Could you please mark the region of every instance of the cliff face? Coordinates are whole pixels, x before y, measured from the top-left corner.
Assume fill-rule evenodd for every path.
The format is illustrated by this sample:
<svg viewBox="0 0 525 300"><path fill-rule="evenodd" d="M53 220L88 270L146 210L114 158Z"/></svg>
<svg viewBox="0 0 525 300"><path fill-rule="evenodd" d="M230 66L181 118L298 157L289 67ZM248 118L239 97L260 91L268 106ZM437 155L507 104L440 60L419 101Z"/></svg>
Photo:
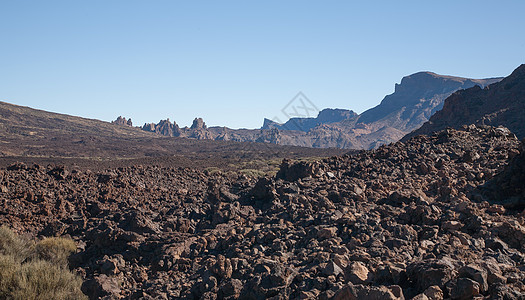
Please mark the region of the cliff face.
<svg viewBox="0 0 525 300"><path fill-rule="evenodd" d="M499 81L502 78L478 79L471 79L440 75L429 72L420 72L403 78L400 84L396 84L394 93L385 97L379 105L362 113L359 118L359 122L367 124L380 124L384 126L392 127L402 131L411 131L419 127L431 117L435 112L443 107L444 100L454 92L460 89L466 89L477 85L483 88L486 86Z"/></svg>
<svg viewBox="0 0 525 300"><path fill-rule="evenodd" d="M422 134L426 134L449 127L458 128L462 125L471 124L476 124L496 126L504 126L508 128L521 139L525 137L525 65L521 65L510 75L499 82L484 88L477 86L464 90L458 91L446 99L442 110L435 113L422 127L407 135L404 140L415 135Z"/></svg>

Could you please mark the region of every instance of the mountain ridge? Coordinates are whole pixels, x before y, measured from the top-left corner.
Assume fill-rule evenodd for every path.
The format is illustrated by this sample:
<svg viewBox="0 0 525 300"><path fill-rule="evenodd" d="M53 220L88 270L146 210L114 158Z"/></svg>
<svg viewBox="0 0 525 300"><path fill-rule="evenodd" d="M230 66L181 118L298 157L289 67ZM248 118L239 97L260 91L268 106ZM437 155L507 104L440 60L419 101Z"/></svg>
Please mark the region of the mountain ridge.
<svg viewBox="0 0 525 300"><path fill-rule="evenodd" d="M276 128L282 130L297 130L307 132L311 129L319 125L323 124L327 124L339 122L345 120L357 118L358 114L353 111L353 110L333 108L326 108L321 110L315 118L290 118L286 123L280 124L272 120L264 118L263 125L260 129L267 129Z"/></svg>
<svg viewBox="0 0 525 300"><path fill-rule="evenodd" d="M474 124L497 126L504 126L508 128L521 139L525 137L525 117L522 116L525 109L525 64L522 64L509 75L499 82L484 88L483 89L477 86L456 92L446 99L444 103L443 109L437 112L425 123L418 129L408 134L403 140L406 140L413 136L421 134L426 134L449 127L456 128L463 125Z"/></svg>

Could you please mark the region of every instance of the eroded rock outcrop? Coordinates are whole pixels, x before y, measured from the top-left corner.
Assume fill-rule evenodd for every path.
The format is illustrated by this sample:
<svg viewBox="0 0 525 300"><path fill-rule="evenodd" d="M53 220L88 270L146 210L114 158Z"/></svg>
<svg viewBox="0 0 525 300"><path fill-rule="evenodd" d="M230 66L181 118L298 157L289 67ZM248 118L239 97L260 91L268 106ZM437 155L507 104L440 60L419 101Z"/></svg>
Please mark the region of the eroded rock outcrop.
<svg viewBox="0 0 525 300"><path fill-rule="evenodd" d="M124 126L132 127L133 126L131 118L127 120L126 119L125 117L119 116L116 120L111 122L113 124Z"/></svg>
<svg viewBox="0 0 525 300"><path fill-rule="evenodd" d="M181 135L181 130L177 124L175 122L173 123L170 122L169 118L165 120L161 120L158 124L152 123L147 123L142 126L142 130L150 132L153 132L161 135L173 137L177 137Z"/></svg>

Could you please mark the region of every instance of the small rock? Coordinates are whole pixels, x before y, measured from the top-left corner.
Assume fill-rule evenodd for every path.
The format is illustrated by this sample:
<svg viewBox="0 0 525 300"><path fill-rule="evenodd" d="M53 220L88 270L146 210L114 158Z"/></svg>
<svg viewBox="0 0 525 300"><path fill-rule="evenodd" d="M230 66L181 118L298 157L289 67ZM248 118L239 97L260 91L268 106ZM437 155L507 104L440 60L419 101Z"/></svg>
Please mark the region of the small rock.
<svg viewBox="0 0 525 300"><path fill-rule="evenodd" d="M330 276L332 275L337 276L341 274L344 274L344 272L334 261L330 261L323 270L323 274L327 275L325 276Z"/></svg>
<svg viewBox="0 0 525 300"><path fill-rule="evenodd" d="M429 299L426 295L422 293L423 294L419 294L412 298L411 300L429 300Z"/></svg>
<svg viewBox="0 0 525 300"><path fill-rule="evenodd" d="M476 152L472 150L468 150L470 151L466 151L462 158L464 162L473 162L481 158L481 156Z"/></svg>
<svg viewBox="0 0 525 300"><path fill-rule="evenodd" d="M417 284L417 287L421 290L426 290L428 287L436 285L440 287L443 287L445 283L456 277L457 273L455 270L456 268L456 261L446 257L438 260L429 260L412 264L407 267L407 274L410 280Z"/></svg>
<svg viewBox="0 0 525 300"><path fill-rule="evenodd" d="M109 296L118 297L121 291L120 289L120 285L117 278L109 277L103 274L99 276L84 282L81 288L83 293L90 296L90 299L96 299L101 298L105 296Z"/></svg>
<svg viewBox="0 0 525 300"><path fill-rule="evenodd" d="M479 283L480 285L480 292L484 292L488 290L487 271L477 266L473 265L468 265L461 268L458 275L460 277L464 277L469 278Z"/></svg>
<svg viewBox="0 0 525 300"><path fill-rule="evenodd" d="M233 272L232 264L231 263L230 259L226 258L222 255L218 255L218 256L217 260L215 264L212 268L212 271L216 274L221 278L226 278L224 279L230 278Z"/></svg>
<svg viewBox="0 0 525 300"><path fill-rule="evenodd" d="M443 292L440 288L440 287L435 285L429 287L424 291L424 295L426 295L427 296L429 300L443 300L444 296Z"/></svg>
<svg viewBox="0 0 525 300"><path fill-rule="evenodd" d="M447 221L442 224L442 228L443 230L447 230L452 231L457 230L463 227L463 226L464 225L457 221Z"/></svg>
<svg viewBox="0 0 525 300"><path fill-rule="evenodd" d="M268 201L270 202L276 198L277 198L277 194L275 190L275 185L272 179L267 178L265 177L261 177L257 182L253 188L251 189L250 193L255 199L259 200Z"/></svg>
<svg viewBox="0 0 525 300"><path fill-rule="evenodd" d="M327 228L322 228L322 229L318 231L317 236L320 239L326 239L331 238L337 235L337 228L335 227L329 227Z"/></svg>
<svg viewBox="0 0 525 300"><path fill-rule="evenodd" d="M235 299L238 298L241 292L243 285L242 281L238 279L233 279L233 278L223 282L219 288L219 297L222 298L226 298L230 297Z"/></svg>
<svg viewBox="0 0 525 300"><path fill-rule="evenodd" d="M500 214L504 214L506 211L505 207L501 205L497 204L494 204L487 208L487 212L495 213Z"/></svg>
<svg viewBox="0 0 525 300"><path fill-rule="evenodd" d="M459 278L456 284L451 288L450 295L451 299L466 300L471 299L475 296L479 295L480 291L480 284L477 282L469 278Z"/></svg>
<svg viewBox="0 0 525 300"><path fill-rule="evenodd" d="M347 279L351 282L355 284L366 283L369 279L369 272L368 268L364 265L364 263L357 261L351 263L347 269L346 276L347 274Z"/></svg>

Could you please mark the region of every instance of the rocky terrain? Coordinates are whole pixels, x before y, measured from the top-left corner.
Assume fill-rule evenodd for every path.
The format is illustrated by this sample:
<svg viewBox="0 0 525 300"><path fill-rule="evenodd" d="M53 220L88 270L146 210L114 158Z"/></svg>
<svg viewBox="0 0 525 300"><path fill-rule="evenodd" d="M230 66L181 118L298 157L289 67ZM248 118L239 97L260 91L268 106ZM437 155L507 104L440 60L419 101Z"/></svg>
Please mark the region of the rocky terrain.
<svg viewBox="0 0 525 300"><path fill-rule="evenodd" d="M70 267L84 277L83 291L93 299L267 299L525 299L525 219L520 205L506 205L507 196L520 198L513 203L523 203L523 182L511 181L516 176L523 176L523 144L507 129L473 125L440 131L428 136L420 136L373 150L311 162L283 161L277 174L272 177L253 177L238 173L204 172L195 169L146 166L130 166L94 172L72 168L15 163L0 171L0 222L22 233L35 236L69 235L78 243L78 251L70 259ZM493 198L493 189L501 184L505 197Z"/></svg>
<svg viewBox="0 0 525 300"><path fill-rule="evenodd" d="M480 200L488 201L492 203L497 203L502 205L506 208L511 209L521 210L525 208L525 152L522 151L521 154L513 159L510 164L504 171L497 175L485 185L478 187L478 193L476 194Z"/></svg>
<svg viewBox="0 0 525 300"><path fill-rule="evenodd" d="M400 84L396 84L394 93L385 97L379 105L366 111L359 115L350 110L340 109L322 109L315 118L301 118L295 117L282 124L266 119L261 129L250 130L246 129L235 130L224 127L206 127L200 118L195 119L192 126L180 128L176 123L172 123L168 120L163 120L156 124L152 123L142 126L143 130L167 136L185 137L196 139L205 139L261 142L286 145L321 148L368 149L375 148L381 145L397 141L410 132L418 128L436 112L442 108L444 100L455 91L476 86L483 88L503 78L473 79L440 75L429 72L419 72L403 78Z"/></svg>
<svg viewBox="0 0 525 300"><path fill-rule="evenodd" d="M525 65L521 65L510 75L499 82L484 88L476 87L456 92L446 100L442 110L433 115L424 125L406 137L407 139L418 134L426 134L449 127L457 128L465 124L480 124L496 126L501 125L507 127L520 138L525 138L525 112Z"/></svg>

